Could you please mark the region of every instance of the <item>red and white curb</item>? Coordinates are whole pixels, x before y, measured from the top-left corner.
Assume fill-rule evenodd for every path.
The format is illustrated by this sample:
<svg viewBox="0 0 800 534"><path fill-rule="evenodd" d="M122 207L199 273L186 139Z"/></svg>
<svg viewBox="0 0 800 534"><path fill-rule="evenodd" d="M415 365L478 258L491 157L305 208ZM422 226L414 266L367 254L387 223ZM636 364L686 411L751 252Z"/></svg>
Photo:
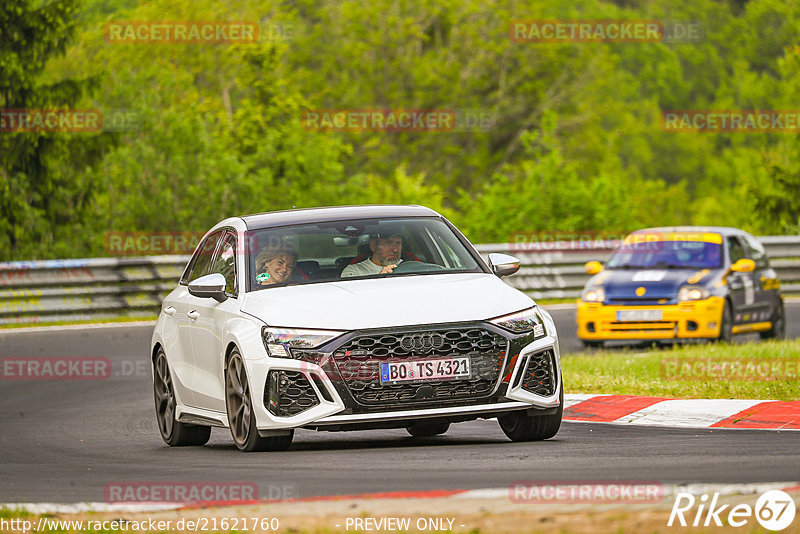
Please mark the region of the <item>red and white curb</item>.
<svg viewBox="0 0 800 534"><path fill-rule="evenodd" d="M3 509L24 511L31 514L76 514L90 512L119 512L136 513L218 507L269 504L299 504L314 502L338 502L364 500L406 500L410 499L479 500L508 500L516 503L514 494L515 486L501 488L413 491L339 495L277 500L267 499L221 503L188 504L184 503L136 503L114 504L99 502L87 502L71 504L47 503L16 503L0 504ZM689 493L695 495L714 493L727 496L732 495L756 495L773 490L780 490L789 493L800 493L800 482L774 482L739 484L661 484L650 482L660 486L659 499L671 498L680 493ZM566 482L552 483L531 481L528 483L543 487L564 488L586 486L599 487L628 485L633 484L616 481L602 482ZM570 500L560 498L552 500L552 504L573 504ZM592 503L577 499L574 504L591 504ZM603 499L602 503L609 504L609 499Z"/></svg>
<svg viewBox="0 0 800 534"><path fill-rule="evenodd" d="M662 426L680 428L769 429L774 430L800 430L800 401L776 401L721 399L679 399L618 395L601 395L567 394L565 398L564 421L609 423L625 425Z"/></svg>

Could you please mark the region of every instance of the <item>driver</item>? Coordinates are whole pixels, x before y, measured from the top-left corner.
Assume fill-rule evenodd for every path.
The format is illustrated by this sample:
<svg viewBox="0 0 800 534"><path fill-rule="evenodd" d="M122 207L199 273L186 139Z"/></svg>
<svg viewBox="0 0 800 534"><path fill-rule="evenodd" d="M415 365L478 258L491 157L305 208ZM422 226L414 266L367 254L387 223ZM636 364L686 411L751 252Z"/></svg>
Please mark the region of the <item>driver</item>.
<svg viewBox="0 0 800 534"><path fill-rule="evenodd" d="M401 258L403 243L403 236L401 232L397 231L373 234L369 243L372 256L360 262L348 266L341 272L341 277L365 276L379 274L388 274L392 272L402 260Z"/></svg>

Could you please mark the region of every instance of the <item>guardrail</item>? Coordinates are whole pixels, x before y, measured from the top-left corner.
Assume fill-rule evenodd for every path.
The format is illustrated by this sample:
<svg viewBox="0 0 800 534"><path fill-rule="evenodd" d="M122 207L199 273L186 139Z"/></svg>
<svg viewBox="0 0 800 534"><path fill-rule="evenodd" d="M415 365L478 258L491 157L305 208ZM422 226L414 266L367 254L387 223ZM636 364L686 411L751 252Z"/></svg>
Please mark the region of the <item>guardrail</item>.
<svg viewBox="0 0 800 534"><path fill-rule="evenodd" d="M527 293L535 299L579 298L586 281L591 277L584 271L584 263L594 260L604 262L609 258L612 250L619 242L607 242L594 243L590 242L565 242L531 243L526 250L526 244L500 244L476 245L477 249L485 256L493 252L500 252L513 255L520 259L522 267L517 274L504 279L508 284ZM782 293L800 293L800 236L764 236L758 238L765 248L770 259L770 264L777 273L781 283Z"/></svg>
<svg viewBox="0 0 800 534"><path fill-rule="evenodd" d="M139 257L28 261L0 263L0 324L87 320L111 318L120 316L154 318L160 308L161 300L175 285L190 257L173 255ZM477 245L477 249L486 257L491 251L512 254L521 260L522 267L518 273L504 279L508 284L525 292L536 299L577 298L589 277L584 270L584 263L591 260L607 261L614 242L594 243L550 242L528 247L509 243ZM800 236L766 236L760 238L781 281L783 293L800 293Z"/></svg>

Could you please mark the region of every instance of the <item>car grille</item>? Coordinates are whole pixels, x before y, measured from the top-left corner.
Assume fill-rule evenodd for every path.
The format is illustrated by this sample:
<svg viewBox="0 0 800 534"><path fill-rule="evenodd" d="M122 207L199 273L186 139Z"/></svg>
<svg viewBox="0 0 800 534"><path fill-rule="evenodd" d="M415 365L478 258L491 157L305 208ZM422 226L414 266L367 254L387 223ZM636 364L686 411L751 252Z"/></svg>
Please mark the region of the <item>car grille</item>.
<svg viewBox="0 0 800 534"><path fill-rule="evenodd" d="M665 304L673 300L674 297L644 298L638 297L630 297L626 298L607 298L605 302L606 305L612 305L645 306L660 305Z"/></svg>
<svg viewBox="0 0 800 534"><path fill-rule="evenodd" d="M268 410L275 415L284 417L296 415L319 404L319 400L313 388L307 379L301 372L282 370L274 370L269 372L265 393L264 403Z"/></svg>
<svg viewBox="0 0 800 534"><path fill-rule="evenodd" d="M555 365L552 351L547 350L531 355L528 360L526 367L523 373L522 386L523 390L527 391L534 394L546 397L552 396L556 390Z"/></svg>
<svg viewBox="0 0 800 534"><path fill-rule="evenodd" d="M332 353L341 378L354 399L360 404L367 406L382 406L396 404L413 404L436 403L444 400L465 399L480 399L490 395L498 382L507 350L507 339L501 335L482 328L466 327L401 333L373 333L358 335ZM382 384L380 380L380 364L397 359L425 360L469 356L471 373L470 378L435 381ZM414 339L417 343L417 348L412 347Z"/></svg>

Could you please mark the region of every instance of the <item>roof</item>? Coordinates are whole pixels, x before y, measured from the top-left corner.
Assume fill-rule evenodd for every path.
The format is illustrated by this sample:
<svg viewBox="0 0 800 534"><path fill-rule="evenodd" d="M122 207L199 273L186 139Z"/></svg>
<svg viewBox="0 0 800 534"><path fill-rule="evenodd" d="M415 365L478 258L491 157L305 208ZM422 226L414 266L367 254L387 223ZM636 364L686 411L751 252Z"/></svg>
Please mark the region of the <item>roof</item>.
<svg viewBox="0 0 800 534"><path fill-rule="evenodd" d="M426 207L414 205L358 205L354 206L345 206L293 209L242 216L248 230L289 225L355 219L394 218L407 217L436 217L441 216L436 212Z"/></svg>
<svg viewBox="0 0 800 534"><path fill-rule="evenodd" d="M641 229L635 231L631 233L665 232L698 232L717 233L723 236L747 234L744 230L731 227L711 226L672 226L670 227L657 227Z"/></svg>

